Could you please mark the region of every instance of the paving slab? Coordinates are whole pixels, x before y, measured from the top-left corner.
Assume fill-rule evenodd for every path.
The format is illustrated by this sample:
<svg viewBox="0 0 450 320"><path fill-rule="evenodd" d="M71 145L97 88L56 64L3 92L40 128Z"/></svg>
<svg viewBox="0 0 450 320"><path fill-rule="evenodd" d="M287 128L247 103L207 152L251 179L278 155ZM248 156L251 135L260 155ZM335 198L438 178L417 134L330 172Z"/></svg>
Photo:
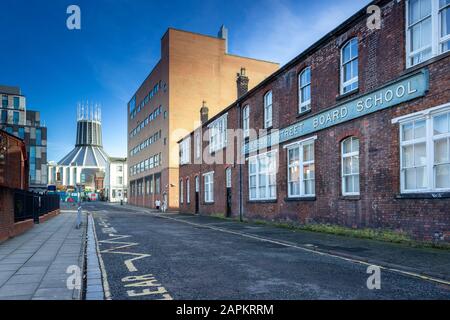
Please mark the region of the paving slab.
<svg viewBox="0 0 450 320"><path fill-rule="evenodd" d="M0 300L64 300L81 299L81 290L72 286L68 286L68 278L74 274L67 274L68 267L75 266L79 268L81 277L83 268L86 227L87 223L85 214L83 214L83 227L76 230L76 213L62 210L61 214L43 223L38 225L18 237L8 240L0 244Z"/></svg>

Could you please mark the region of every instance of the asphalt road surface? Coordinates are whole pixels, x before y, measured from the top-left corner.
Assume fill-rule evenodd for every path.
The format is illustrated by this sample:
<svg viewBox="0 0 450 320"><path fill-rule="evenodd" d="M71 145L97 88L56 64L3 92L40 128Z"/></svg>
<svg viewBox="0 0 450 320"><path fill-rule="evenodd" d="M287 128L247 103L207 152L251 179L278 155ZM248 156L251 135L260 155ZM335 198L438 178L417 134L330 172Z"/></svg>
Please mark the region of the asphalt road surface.
<svg viewBox="0 0 450 320"><path fill-rule="evenodd" d="M450 299L450 286L384 270L381 271L381 289L368 289L367 282L371 274L367 274L367 266L338 258L246 236L236 232L224 232L215 228L229 222L211 219L207 220L201 225L192 217L176 215L156 216L142 210L98 203L85 205L83 209L93 213L99 246L108 281L110 294L113 300L132 299L144 299L157 300L162 299L215 300L220 299L233 300L248 299L255 300L284 299L293 300L328 299ZM263 226L253 226L253 228L266 228ZM372 277L370 284L376 284Z"/></svg>

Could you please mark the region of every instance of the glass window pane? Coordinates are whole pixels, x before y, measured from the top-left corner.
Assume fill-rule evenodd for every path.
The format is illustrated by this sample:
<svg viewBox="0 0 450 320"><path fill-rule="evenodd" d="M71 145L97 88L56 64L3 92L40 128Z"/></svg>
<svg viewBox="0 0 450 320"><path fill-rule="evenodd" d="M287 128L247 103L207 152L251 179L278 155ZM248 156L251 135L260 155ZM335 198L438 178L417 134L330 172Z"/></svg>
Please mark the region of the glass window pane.
<svg viewBox="0 0 450 320"><path fill-rule="evenodd" d="M419 143L421 144L416 144L414 147L414 165L417 166L425 166L426 164L426 143Z"/></svg>
<svg viewBox="0 0 450 320"><path fill-rule="evenodd" d="M435 164L439 164L449 162L448 140L446 139L440 139L442 140L435 141L435 158L434 162Z"/></svg>
<svg viewBox="0 0 450 320"><path fill-rule="evenodd" d="M415 122L414 131L414 138L417 139L424 138L426 135L426 121L424 120L420 120L422 121L417 121Z"/></svg>
<svg viewBox="0 0 450 320"><path fill-rule="evenodd" d="M297 182L291 182L289 183L290 189L290 195L293 196L299 196L300 194L300 184L297 180Z"/></svg>
<svg viewBox="0 0 450 320"><path fill-rule="evenodd" d="M250 198L252 199L256 199L256 188L252 188L250 191Z"/></svg>
<svg viewBox="0 0 450 320"><path fill-rule="evenodd" d="M359 173L358 175L354 175L353 178L353 185L354 191L355 193L359 193L360 191L360 186L359 177Z"/></svg>
<svg viewBox="0 0 450 320"><path fill-rule="evenodd" d="M420 168L416 168L416 174L417 178L416 179L417 185L417 189L423 189L427 187L427 183L426 168L424 167L418 167Z"/></svg>
<svg viewBox="0 0 450 320"><path fill-rule="evenodd" d="M303 161L310 161L314 160L314 155L313 144L308 144L310 145L304 145L303 148Z"/></svg>
<svg viewBox="0 0 450 320"><path fill-rule="evenodd" d="M350 63L344 65L344 82L346 82L352 79L353 78L352 71L352 64Z"/></svg>
<svg viewBox="0 0 450 320"><path fill-rule="evenodd" d="M443 114L445 115L442 115L434 117L434 124L433 122L434 130L434 134L436 135L443 134L449 132L449 127L448 114Z"/></svg>
<svg viewBox="0 0 450 320"><path fill-rule="evenodd" d="M310 180L315 179L315 166L313 165L306 165L308 166L304 166L303 175L304 180Z"/></svg>
<svg viewBox="0 0 450 320"><path fill-rule="evenodd" d="M403 168L409 168L414 166L413 154L414 152L414 148L411 144L411 146L406 146L402 148L403 150L402 156L403 158Z"/></svg>
<svg viewBox="0 0 450 320"><path fill-rule="evenodd" d="M293 167L289 169L289 180L292 181L298 181L299 179L299 171L298 167Z"/></svg>
<svg viewBox="0 0 450 320"><path fill-rule="evenodd" d="M352 176L346 176L344 179L344 184L345 190L343 190L347 193L352 193L354 192L353 187L353 183Z"/></svg>
<svg viewBox="0 0 450 320"><path fill-rule="evenodd" d="M359 174L359 156L353 156L352 159L352 174Z"/></svg>
<svg viewBox="0 0 450 320"><path fill-rule="evenodd" d="M358 41L357 39L353 39L351 42L351 55L352 59L356 58L358 55Z"/></svg>
<svg viewBox="0 0 450 320"><path fill-rule="evenodd" d="M405 188L408 190L412 190L416 189L416 169L406 169L404 173L405 175Z"/></svg>
<svg viewBox="0 0 450 320"><path fill-rule="evenodd" d="M436 167L435 172L436 188L450 188L450 165L448 164L446 165L440 165Z"/></svg>
<svg viewBox="0 0 450 320"><path fill-rule="evenodd" d="M343 153L345 154L350 153L352 152L351 139L346 139L343 143Z"/></svg>
<svg viewBox="0 0 450 320"><path fill-rule="evenodd" d="M358 77L358 59L354 60L353 60L351 64L352 66L352 71L351 78L355 78Z"/></svg>
<svg viewBox="0 0 450 320"><path fill-rule="evenodd" d="M289 152L289 164L292 165L298 165L299 157L299 149L297 148L293 149L290 149Z"/></svg>
<svg viewBox="0 0 450 320"><path fill-rule="evenodd" d="M443 37L450 34L450 8L447 8L440 12L441 28L441 37Z"/></svg>
<svg viewBox="0 0 450 320"><path fill-rule="evenodd" d="M402 126L402 140L405 141L409 141L413 139L413 127L414 127L413 123L409 123Z"/></svg>

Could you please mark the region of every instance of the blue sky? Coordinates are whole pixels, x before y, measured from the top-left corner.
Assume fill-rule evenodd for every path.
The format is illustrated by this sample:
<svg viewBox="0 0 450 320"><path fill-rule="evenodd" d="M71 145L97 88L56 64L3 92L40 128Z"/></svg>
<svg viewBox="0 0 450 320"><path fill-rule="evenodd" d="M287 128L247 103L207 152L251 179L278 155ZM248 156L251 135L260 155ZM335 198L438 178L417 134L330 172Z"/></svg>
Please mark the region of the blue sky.
<svg viewBox="0 0 450 320"><path fill-rule="evenodd" d="M229 49L230 53L279 62L284 64L365 5L370 0L221 0L175 1L142 0L0 0L2 7L0 11L0 39L2 44L0 52L0 84L20 86L27 97L27 108L41 111L41 116L48 128L48 159L58 161L74 147L76 124L76 106L79 101L95 101L102 104L104 148L111 156L126 156L126 104L159 59L160 55L160 40L168 26L215 36L222 23L229 28ZM72 4L80 5L82 15L82 28L79 32L66 29L66 8Z"/></svg>

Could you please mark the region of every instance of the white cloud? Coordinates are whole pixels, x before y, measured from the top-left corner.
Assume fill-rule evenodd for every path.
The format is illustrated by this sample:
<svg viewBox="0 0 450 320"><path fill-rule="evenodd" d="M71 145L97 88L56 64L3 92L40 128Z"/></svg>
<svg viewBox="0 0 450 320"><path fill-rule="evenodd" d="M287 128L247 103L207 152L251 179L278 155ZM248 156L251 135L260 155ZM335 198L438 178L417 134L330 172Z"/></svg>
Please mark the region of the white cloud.
<svg viewBox="0 0 450 320"><path fill-rule="evenodd" d="M307 7L303 4L294 5L285 1L267 0L258 3L258 10L250 10L243 24L238 40L240 54L252 57L278 62L285 64L319 39L366 5L370 0L341 0L337 3L330 5L324 1L318 1Z"/></svg>

